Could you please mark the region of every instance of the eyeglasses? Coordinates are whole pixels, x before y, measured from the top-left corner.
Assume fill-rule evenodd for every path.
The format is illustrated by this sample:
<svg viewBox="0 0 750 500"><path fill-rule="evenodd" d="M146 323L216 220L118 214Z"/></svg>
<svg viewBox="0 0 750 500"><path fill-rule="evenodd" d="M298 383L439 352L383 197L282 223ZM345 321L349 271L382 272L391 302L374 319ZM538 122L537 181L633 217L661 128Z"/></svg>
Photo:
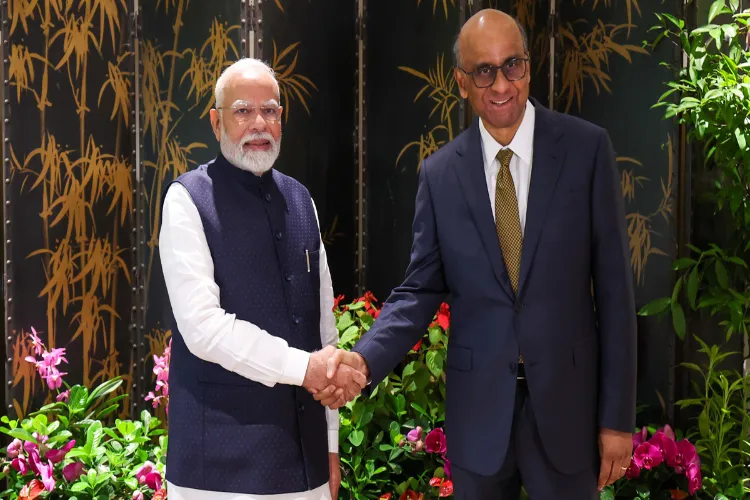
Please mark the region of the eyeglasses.
<svg viewBox="0 0 750 500"><path fill-rule="evenodd" d="M496 79L498 68L502 72L506 79L511 82L520 80L526 76L528 58L511 58L500 66L491 65L489 64L483 65L477 68L472 72L467 72L460 67L458 67L462 72L471 77L477 88L486 88L494 85Z"/></svg>
<svg viewBox="0 0 750 500"><path fill-rule="evenodd" d="M255 106L245 101L236 101L232 106L224 107L216 107L217 110L231 110L231 117L240 125L246 123L254 117L256 112L259 112L262 118L268 123L274 123L280 120L282 106L275 104L268 104L259 106Z"/></svg>

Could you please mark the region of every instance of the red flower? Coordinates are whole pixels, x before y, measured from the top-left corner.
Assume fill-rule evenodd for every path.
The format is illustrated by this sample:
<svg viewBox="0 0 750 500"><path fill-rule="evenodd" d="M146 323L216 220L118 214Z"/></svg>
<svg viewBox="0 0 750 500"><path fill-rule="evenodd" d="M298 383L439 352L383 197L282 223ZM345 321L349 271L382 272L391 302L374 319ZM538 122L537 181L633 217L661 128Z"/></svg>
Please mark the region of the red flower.
<svg viewBox="0 0 750 500"><path fill-rule="evenodd" d="M155 492L155 493L152 498L152 500L166 500L167 498L167 491L162 488Z"/></svg>
<svg viewBox="0 0 750 500"><path fill-rule="evenodd" d="M684 500L688 498L688 493L682 491L678 489L674 489L670 490L671 500Z"/></svg>
<svg viewBox="0 0 750 500"><path fill-rule="evenodd" d="M411 349L414 351L418 351L421 346L423 339L420 339L416 345Z"/></svg>
<svg viewBox="0 0 750 500"><path fill-rule="evenodd" d="M40 496L45 490L43 483L37 479L33 479L26 485L22 488L19 494L19 500L33 500Z"/></svg>
<svg viewBox="0 0 750 500"><path fill-rule="evenodd" d="M450 314L449 305L446 303L442 303L439 309L437 316L437 322L443 330L447 330L449 328L450 320Z"/></svg>
<svg viewBox="0 0 750 500"><path fill-rule="evenodd" d="M385 493L379 497L379 500L390 500L392 495L391 493Z"/></svg>
<svg viewBox="0 0 750 500"><path fill-rule="evenodd" d="M431 487L435 487L439 488L439 498L447 497L453 494L454 490L452 481L445 479L437 477L433 477L429 483Z"/></svg>
<svg viewBox="0 0 750 500"><path fill-rule="evenodd" d="M337 309L338 308L340 303L345 297L343 294L342 295L338 295L334 300L333 310Z"/></svg>
<svg viewBox="0 0 750 500"><path fill-rule="evenodd" d="M422 493L417 493L409 489L408 488L401 496L399 500L423 500L424 496Z"/></svg>

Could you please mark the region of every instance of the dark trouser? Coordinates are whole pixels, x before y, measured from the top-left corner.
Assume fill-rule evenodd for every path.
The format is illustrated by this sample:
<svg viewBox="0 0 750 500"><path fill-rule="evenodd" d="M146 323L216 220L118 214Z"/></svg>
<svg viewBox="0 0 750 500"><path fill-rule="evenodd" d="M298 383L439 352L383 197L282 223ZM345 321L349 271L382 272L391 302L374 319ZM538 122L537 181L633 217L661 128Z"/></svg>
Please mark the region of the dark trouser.
<svg viewBox="0 0 750 500"><path fill-rule="evenodd" d="M456 500L518 500L522 484L531 500L599 500L597 488L598 464L593 464L582 472L570 475L559 473L548 460L542 446L531 406L529 402L529 393L525 380L519 380L515 403L513 429L505 461L500 471L492 476L483 476L462 469L453 464L451 470ZM572 455L570 460L577 460Z"/></svg>

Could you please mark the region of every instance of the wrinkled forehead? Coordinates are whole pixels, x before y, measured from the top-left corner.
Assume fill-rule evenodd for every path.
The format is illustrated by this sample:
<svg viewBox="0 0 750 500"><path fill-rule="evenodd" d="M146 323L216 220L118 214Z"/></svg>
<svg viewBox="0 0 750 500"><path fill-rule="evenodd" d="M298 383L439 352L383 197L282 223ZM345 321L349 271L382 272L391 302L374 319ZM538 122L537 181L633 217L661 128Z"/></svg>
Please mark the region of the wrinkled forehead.
<svg viewBox="0 0 750 500"><path fill-rule="evenodd" d="M230 106L235 102L239 100L255 105L259 105L271 101L279 102L279 89L277 83L270 74L264 72L254 71L246 71L232 77L227 83L224 93L223 99L224 101L223 106Z"/></svg>

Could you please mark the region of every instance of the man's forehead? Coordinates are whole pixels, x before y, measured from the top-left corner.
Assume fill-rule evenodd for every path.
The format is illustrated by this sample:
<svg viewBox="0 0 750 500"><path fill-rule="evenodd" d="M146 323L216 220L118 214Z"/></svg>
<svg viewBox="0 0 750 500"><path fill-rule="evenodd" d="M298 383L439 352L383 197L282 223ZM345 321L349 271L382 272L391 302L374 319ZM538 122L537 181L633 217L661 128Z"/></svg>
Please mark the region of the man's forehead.
<svg viewBox="0 0 750 500"><path fill-rule="evenodd" d="M519 34L516 40L511 34L496 35L484 38L480 37L468 37L462 51L462 60L468 64L501 64L512 58L524 56L524 51L523 42Z"/></svg>

